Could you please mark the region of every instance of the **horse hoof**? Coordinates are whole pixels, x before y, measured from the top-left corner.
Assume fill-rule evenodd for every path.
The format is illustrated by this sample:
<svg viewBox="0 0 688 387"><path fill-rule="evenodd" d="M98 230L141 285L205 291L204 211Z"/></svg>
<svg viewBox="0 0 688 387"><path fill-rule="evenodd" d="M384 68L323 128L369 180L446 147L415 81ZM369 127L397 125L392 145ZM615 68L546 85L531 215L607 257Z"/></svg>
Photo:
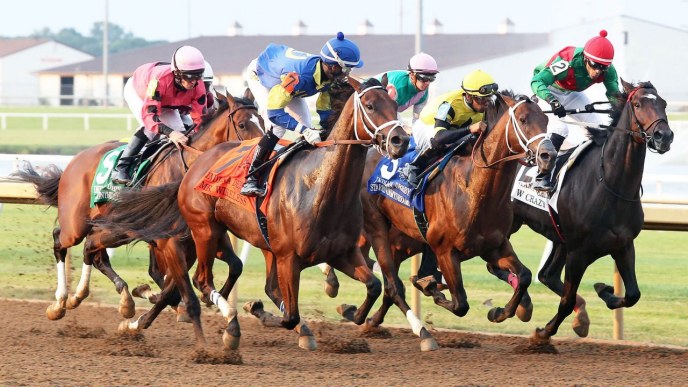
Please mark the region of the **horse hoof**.
<svg viewBox="0 0 688 387"><path fill-rule="evenodd" d="M130 319L126 319L121 322L120 323L118 327L118 332L121 333L133 333L138 331L137 327L132 327L132 322Z"/></svg>
<svg viewBox="0 0 688 387"><path fill-rule="evenodd" d="M520 304L517 308L516 312L517 318L523 322L528 322L531 320L533 311L533 305L531 301L527 306L524 306Z"/></svg>
<svg viewBox="0 0 688 387"><path fill-rule="evenodd" d="M68 297L66 308L71 310L76 309L86 297L78 297L75 295L71 295L73 296Z"/></svg>
<svg viewBox="0 0 688 387"><path fill-rule="evenodd" d="M421 340L421 345L420 343L421 351L421 352L425 352L434 351L439 349L439 346L434 338L430 337L431 338L426 338Z"/></svg>
<svg viewBox="0 0 688 387"><path fill-rule="evenodd" d="M353 305L341 304L336 309L339 314L346 319L350 321L354 321L354 316L357 309L357 307Z"/></svg>
<svg viewBox="0 0 688 387"><path fill-rule="evenodd" d="M546 335L544 329L540 328L536 328L536 329L529 339L531 345L544 345L551 344L551 342L550 337Z"/></svg>
<svg viewBox="0 0 688 387"><path fill-rule="evenodd" d="M58 320L64 317L66 313L66 308L59 308L55 308L55 309L51 306L46 309L46 315L49 320L53 321Z"/></svg>
<svg viewBox="0 0 688 387"><path fill-rule="evenodd" d="M193 321L191 317L189 315L186 308L179 305L177 308L177 317L176 321L180 323L192 323Z"/></svg>
<svg viewBox="0 0 688 387"><path fill-rule="evenodd" d="M147 296L145 296L146 293L151 291L150 285L146 284L142 284L133 289L131 293L133 297L135 297L147 299Z"/></svg>
<svg viewBox="0 0 688 387"><path fill-rule="evenodd" d="M490 322L493 322L498 323L503 321L507 318L504 317L504 308L499 307L495 307L489 310L487 316L487 317Z"/></svg>
<svg viewBox="0 0 688 387"><path fill-rule="evenodd" d="M132 318L135 314L135 304L133 299L131 295L126 287L124 287L121 293L121 297L118 310L121 316L125 318Z"/></svg>
<svg viewBox="0 0 688 387"><path fill-rule="evenodd" d="M310 350L316 350L317 348L317 344L315 339L313 335L309 336L299 336L298 342L298 346L303 349Z"/></svg>
<svg viewBox="0 0 688 387"><path fill-rule="evenodd" d="M240 336L233 336L228 333L225 331L222 338L223 340L224 347L225 349L234 350L238 349L240 344Z"/></svg>
<svg viewBox="0 0 688 387"><path fill-rule="evenodd" d="M258 300L254 301L250 301L246 303L243 307L244 311L255 316L258 311L263 311L264 306L263 305L262 301Z"/></svg>
<svg viewBox="0 0 688 387"><path fill-rule="evenodd" d="M580 306L578 311L573 321L572 326L575 333L580 337L587 337L589 330L590 322L589 317L586 310L584 306Z"/></svg>
<svg viewBox="0 0 688 387"><path fill-rule="evenodd" d="M607 296L615 294L614 293L614 288L611 286L607 285L603 283L595 283L594 285L594 289L598 295L598 296L604 300Z"/></svg>
<svg viewBox="0 0 688 387"><path fill-rule="evenodd" d="M326 277L324 284L324 290L327 295L331 298L335 298L338 294L339 284L338 279L335 274L333 269L330 269Z"/></svg>

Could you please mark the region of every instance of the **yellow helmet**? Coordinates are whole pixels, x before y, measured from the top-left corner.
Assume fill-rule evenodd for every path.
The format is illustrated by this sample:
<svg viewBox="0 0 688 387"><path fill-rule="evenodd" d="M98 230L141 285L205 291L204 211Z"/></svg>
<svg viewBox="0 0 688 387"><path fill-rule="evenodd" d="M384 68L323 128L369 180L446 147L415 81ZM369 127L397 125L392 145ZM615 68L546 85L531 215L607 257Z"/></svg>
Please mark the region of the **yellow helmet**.
<svg viewBox="0 0 688 387"><path fill-rule="evenodd" d="M498 86L493 77L487 73L480 70L474 70L464 77L461 87L467 93L475 96L484 97L494 94L498 90Z"/></svg>

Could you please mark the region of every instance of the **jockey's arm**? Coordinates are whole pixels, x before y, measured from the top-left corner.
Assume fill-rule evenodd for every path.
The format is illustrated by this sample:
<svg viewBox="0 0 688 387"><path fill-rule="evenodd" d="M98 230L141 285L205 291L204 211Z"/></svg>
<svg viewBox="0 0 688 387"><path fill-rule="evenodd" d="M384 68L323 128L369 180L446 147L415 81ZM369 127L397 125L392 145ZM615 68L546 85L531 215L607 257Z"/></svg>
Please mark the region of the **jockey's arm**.
<svg viewBox="0 0 688 387"><path fill-rule="evenodd" d="M614 66L610 65L605 75L603 83L606 89L606 96L613 105L616 101L616 100L621 93L620 92L618 81L618 74Z"/></svg>
<svg viewBox="0 0 688 387"><path fill-rule="evenodd" d="M323 90L319 95L316 101L316 110L319 116L321 125L328 119L332 112L329 92Z"/></svg>
<svg viewBox="0 0 688 387"><path fill-rule="evenodd" d="M292 131L301 132L305 129L305 126L292 117L285 109L293 97L281 84L274 85L268 94L267 111L268 117L271 122L276 125Z"/></svg>
<svg viewBox="0 0 688 387"><path fill-rule="evenodd" d="M549 101L553 96L551 92L549 91L548 86L554 84L556 78L548 68L543 68L542 70L535 74L531 80L531 88L534 93L541 99L545 101Z"/></svg>

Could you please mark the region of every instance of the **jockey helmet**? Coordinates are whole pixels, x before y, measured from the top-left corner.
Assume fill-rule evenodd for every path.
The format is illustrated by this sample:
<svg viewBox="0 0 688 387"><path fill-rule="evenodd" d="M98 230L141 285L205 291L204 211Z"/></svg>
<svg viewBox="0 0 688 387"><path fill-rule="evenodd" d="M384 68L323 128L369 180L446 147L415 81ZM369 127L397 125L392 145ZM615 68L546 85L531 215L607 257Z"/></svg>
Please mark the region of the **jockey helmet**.
<svg viewBox="0 0 688 387"><path fill-rule="evenodd" d="M202 76L203 82L205 82L207 87L208 86L212 83L214 79L214 75L213 70L210 64L206 61L204 61L204 71Z"/></svg>
<svg viewBox="0 0 688 387"><path fill-rule="evenodd" d="M320 56L325 63L330 64L338 64L342 69L356 67L354 68L359 68L363 66L363 62L360 58L360 51L357 45L350 40L345 38L343 32L338 32L336 37L327 41L320 51Z"/></svg>
<svg viewBox="0 0 688 387"><path fill-rule="evenodd" d="M474 96L483 97L494 94L498 90L498 86L493 77L487 73L481 70L475 70L464 77L461 87L467 93Z"/></svg>
<svg viewBox="0 0 688 387"><path fill-rule="evenodd" d="M591 38L585 45L583 55L589 60L608 67L612 62L614 55L614 48L611 42L606 38L607 34L607 30L601 30L598 36Z"/></svg>
<svg viewBox="0 0 688 387"><path fill-rule="evenodd" d="M190 46L183 46L175 50L171 63L172 69L177 76L193 79L200 79L204 73L205 63L203 55L197 48Z"/></svg>
<svg viewBox="0 0 688 387"><path fill-rule="evenodd" d="M426 74L435 74L439 73L437 64L434 58L428 54L422 52L413 56L409 61L408 70L415 73Z"/></svg>

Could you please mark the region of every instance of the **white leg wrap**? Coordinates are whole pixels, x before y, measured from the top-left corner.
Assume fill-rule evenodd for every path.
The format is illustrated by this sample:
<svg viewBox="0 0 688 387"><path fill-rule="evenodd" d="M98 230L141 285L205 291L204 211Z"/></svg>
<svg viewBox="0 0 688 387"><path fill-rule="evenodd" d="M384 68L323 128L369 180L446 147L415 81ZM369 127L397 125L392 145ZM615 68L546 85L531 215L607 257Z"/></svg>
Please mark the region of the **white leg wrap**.
<svg viewBox="0 0 688 387"><path fill-rule="evenodd" d="M423 324L421 322L415 315L412 310L409 309L406 314L407 320L408 320L414 334L419 335L422 328L423 328Z"/></svg>
<svg viewBox="0 0 688 387"><path fill-rule="evenodd" d="M321 270L323 274L327 275L329 273L330 267L327 263L321 263L317 265Z"/></svg>
<svg viewBox="0 0 688 387"><path fill-rule="evenodd" d="M57 288L55 294L56 300L60 301L61 300L66 300L67 296L66 277L65 264L64 262L59 262L56 264L57 274Z"/></svg>
<svg viewBox="0 0 688 387"><path fill-rule="evenodd" d="M130 321L129 325L129 329L132 330L138 330L139 322L139 320L137 319L134 321Z"/></svg>
<svg viewBox="0 0 688 387"><path fill-rule="evenodd" d="M82 294L84 290L88 289L90 281L91 269L92 271L92 265L88 265L84 263L82 266L82 271L79 283L77 287L77 294Z"/></svg>
<svg viewBox="0 0 688 387"><path fill-rule="evenodd" d="M218 307L222 314L226 318L230 318L230 306L228 302L221 296L219 292L213 290L210 295L210 301Z"/></svg>

